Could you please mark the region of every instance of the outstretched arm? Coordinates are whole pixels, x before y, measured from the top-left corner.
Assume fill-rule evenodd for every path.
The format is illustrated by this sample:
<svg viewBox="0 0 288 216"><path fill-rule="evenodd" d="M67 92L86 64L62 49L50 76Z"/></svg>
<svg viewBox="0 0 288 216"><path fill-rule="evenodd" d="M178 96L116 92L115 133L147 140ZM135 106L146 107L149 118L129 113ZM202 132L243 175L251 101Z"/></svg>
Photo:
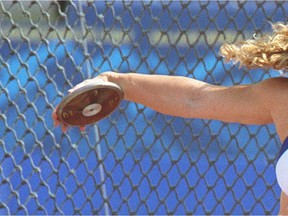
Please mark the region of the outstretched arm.
<svg viewBox="0 0 288 216"><path fill-rule="evenodd" d="M124 91L124 99L145 105L161 113L169 115L190 118L215 119L227 122L236 122L248 124L264 124L272 122L270 110L267 106L268 98L264 96L263 84L226 87L213 85L193 79L184 77L156 75L147 75L130 73L124 74L110 72L106 72L97 77L101 79L119 84Z"/></svg>
<svg viewBox="0 0 288 216"><path fill-rule="evenodd" d="M99 77L104 80L117 83L122 87L124 91L125 99L131 101L143 104L161 113L190 118L196 118L215 119L228 122L235 122L247 124L261 124L274 123L277 129L278 134L282 142L285 140L288 134L288 114L287 110L288 96L288 78L275 78L266 80L256 84L225 87L213 85L193 79L182 77L178 77L155 75L127 74L110 73L104 73ZM280 210L279 214L288 215L288 197L283 191L281 195Z"/></svg>
<svg viewBox="0 0 288 216"><path fill-rule="evenodd" d="M113 82L121 86L124 92L124 99L134 102L139 103L151 108L160 113L188 118L194 118L213 119L228 122L235 122L247 124L261 124L274 123L282 143L288 135L288 114L287 110L288 96L288 78L275 78L266 80L256 84L226 87L213 85L193 79L184 77L155 75L147 75L131 73L125 74L110 72L105 72L95 78L86 80L73 88L72 91L91 82L96 82L100 79L106 81ZM281 198L280 214L288 214L288 197L283 192ZM53 119L57 122L55 115Z"/></svg>

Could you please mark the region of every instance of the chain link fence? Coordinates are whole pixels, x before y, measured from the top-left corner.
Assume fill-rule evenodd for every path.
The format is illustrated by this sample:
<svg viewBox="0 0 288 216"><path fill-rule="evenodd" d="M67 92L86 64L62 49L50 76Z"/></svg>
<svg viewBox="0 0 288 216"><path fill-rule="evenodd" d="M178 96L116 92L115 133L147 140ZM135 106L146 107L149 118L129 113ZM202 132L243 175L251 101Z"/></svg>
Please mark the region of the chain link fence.
<svg viewBox="0 0 288 216"><path fill-rule="evenodd" d="M231 42L252 37L270 30L270 22L287 21L288 2L282 1L92 1L0 1L0 8L0 130L0 214L88 214L278 214L280 190L275 177L275 164L280 144L273 125L251 126L224 123L219 121L178 118L160 114L140 104L123 101L118 109L110 116L83 132L71 127L66 134L58 128L54 128L51 116L53 110L73 85L107 70L112 70L121 73L132 72L139 73L176 75L194 78L218 85L233 85L253 83L279 74L275 71L238 69L235 65L225 64L218 54L219 46L225 41Z"/></svg>

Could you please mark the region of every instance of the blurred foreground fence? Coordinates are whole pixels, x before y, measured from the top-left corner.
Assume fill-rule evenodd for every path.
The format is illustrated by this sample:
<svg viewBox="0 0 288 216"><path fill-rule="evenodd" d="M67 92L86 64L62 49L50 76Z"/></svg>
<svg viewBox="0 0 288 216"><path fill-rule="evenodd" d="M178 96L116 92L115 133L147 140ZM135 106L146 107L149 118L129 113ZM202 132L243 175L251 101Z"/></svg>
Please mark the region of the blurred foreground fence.
<svg viewBox="0 0 288 216"><path fill-rule="evenodd" d="M277 72L258 70L249 71L225 64L218 54L219 46L225 41L232 42L271 30L269 22L281 21L286 22L288 3L284 1L118 1L73 1L69 2L43 1L0 1L0 8L0 156L0 214L193 214L278 214L280 190L275 177L275 164L280 144L272 125L251 126L196 119L185 119L162 115L139 104L123 101L118 110L95 126L89 126L84 133L73 127L65 134L58 128L54 128L51 116L52 111L71 87L87 78L108 70L124 73L128 72L185 76L221 85L254 83L272 76L278 76Z"/></svg>

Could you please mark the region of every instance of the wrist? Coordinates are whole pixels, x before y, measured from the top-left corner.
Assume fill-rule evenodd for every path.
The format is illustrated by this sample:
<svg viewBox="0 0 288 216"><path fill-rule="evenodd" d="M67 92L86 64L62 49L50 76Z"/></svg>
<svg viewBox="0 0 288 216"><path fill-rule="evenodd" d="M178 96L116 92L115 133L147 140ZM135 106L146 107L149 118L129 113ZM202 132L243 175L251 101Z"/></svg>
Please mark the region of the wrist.
<svg viewBox="0 0 288 216"><path fill-rule="evenodd" d="M129 75L127 74L122 74L117 72L107 71L109 72L104 72L99 75L98 77L104 81L111 82L116 84L120 86L123 91L124 95L124 99L126 95L127 97L126 86L128 85L125 85L125 77Z"/></svg>

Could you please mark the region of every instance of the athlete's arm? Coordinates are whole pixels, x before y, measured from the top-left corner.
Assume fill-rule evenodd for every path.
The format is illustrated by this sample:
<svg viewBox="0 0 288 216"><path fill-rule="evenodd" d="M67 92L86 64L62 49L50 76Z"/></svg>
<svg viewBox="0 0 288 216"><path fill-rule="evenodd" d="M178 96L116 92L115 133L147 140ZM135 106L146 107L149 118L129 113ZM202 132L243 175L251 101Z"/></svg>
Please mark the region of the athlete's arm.
<svg viewBox="0 0 288 216"><path fill-rule="evenodd" d="M278 135L283 143L288 134L288 116L287 107L288 99L288 78L272 78L256 84L226 87L208 84L204 82L189 78L173 76L151 75L145 75L132 73L124 74L112 72L106 72L93 79L86 80L74 87L71 91L90 82L95 82L101 80L113 82L121 86L124 92L124 99L134 102L142 104L164 114L189 118L213 119L228 122L236 122L246 124L260 124L275 123ZM281 214L287 214L288 197L282 192L280 211Z"/></svg>
<svg viewBox="0 0 288 216"><path fill-rule="evenodd" d="M88 79L75 86L71 91L85 85L90 82L96 82L100 80L113 82L121 86L124 92L124 99L134 102L142 104L164 114L189 118L195 118L210 119L247 124L262 124L275 123L280 140L284 141L288 134L288 122L284 121L288 116L287 108L288 104L288 78L271 78L255 84L232 86L228 87L213 85L190 78L176 76L154 75L147 75L131 73L124 74L112 72L105 72L92 79Z"/></svg>
<svg viewBox="0 0 288 216"><path fill-rule="evenodd" d="M110 72L106 72L97 77L107 81L113 82L119 84L124 91L124 95L125 99L131 101L142 104L164 114L175 116L179 116L187 118L193 118L214 119L229 122L236 122L248 124L264 124L272 122L271 113L269 107L269 95L265 95L263 88L267 88L267 81L258 84L250 85L243 85L228 87L213 85L204 82L189 78L173 76L151 75L136 74L132 73L124 74Z"/></svg>
<svg viewBox="0 0 288 216"><path fill-rule="evenodd" d="M265 80L257 84L233 86L231 87L224 87L213 85L200 81L189 78L154 75L126 74L110 73L104 73L99 77L105 80L117 83L122 87L124 91L125 99L131 101L143 104L161 113L190 118L198 118L215 119L228 122L235 122L247 124L261 124L274 123L280 139L283 143L288 134L288 78L276 78ZM279 214L288 215L288 196L282 192L281 195L280 210Z"/></svg>

